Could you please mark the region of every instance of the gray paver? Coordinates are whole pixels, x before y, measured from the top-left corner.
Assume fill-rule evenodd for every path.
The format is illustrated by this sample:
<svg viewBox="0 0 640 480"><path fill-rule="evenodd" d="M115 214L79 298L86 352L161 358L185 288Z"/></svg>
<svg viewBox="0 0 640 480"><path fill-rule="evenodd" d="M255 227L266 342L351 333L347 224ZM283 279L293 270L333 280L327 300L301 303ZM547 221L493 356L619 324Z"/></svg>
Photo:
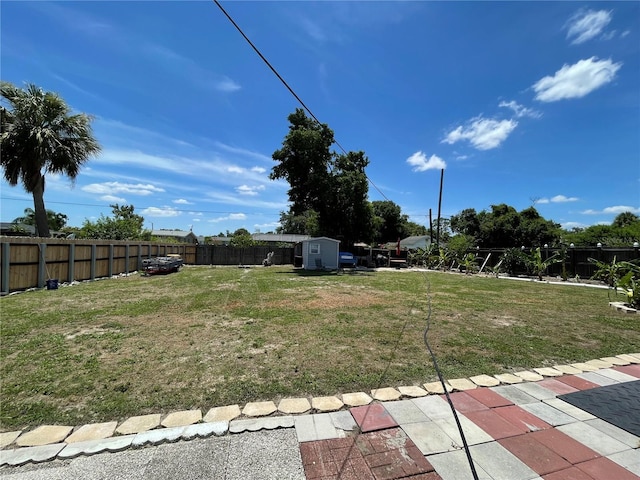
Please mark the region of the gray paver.
<svg viewBox="0 0 640 480"><path fill-rule="evenodd" d="M297 437L299 442L311 441L338 438L344 436L344 432L337 430L332 421L329 413L320 413L322 414L304 415L294 417L294 423Z"/></svg>
<svg viewBox="0 0 640 480"><path fill-rule="evenodd" d="M403 430L419 449L423 455L428 455L450 451L459 449L461 447L437 425L432 421L407 424L403 425Z"/></svg>
<svg viewBox="0 0 640 480"><path fill-rule="evenodd" d="M182 437L185 427L173 427L171 428L164 428L142 432L135 435L134 439L132 441L132 447L137 448L148 444L157 445L167 442L171 443L177 441Z"/></svg>
<svg viewBox="0 0 640 480"><path fill-rule="evenodd" d="M577 419L555 408L548 404L540 402L530 404L524 404L520 407L536 416L547 423L553 426L563 425L575 422L577 421Z"/></svg>
<svg viewBox="0 0 640 480"><path fill-rule="evenodd" d="M598 375L604 376L613 380L621 383L638 380L638 378L616 370L612 369L602 369L597 372Z"/></svg>
<svg viewBox="0 0 640 480"><path fill-rule="evenodd" d="M538 400L517 387L517 385L505 385L507 386L492 387L491 390L506 398L512 402L517 405L522 405L527 404L534 403L538 402Z"/></svg>
<svg viewBox="0 0 640 480"><path fill-rule="evenodd" d="M492 437L482 429L463 415L458 413L458 418L460 422L467 444L472 445L493 441ZM453 415L447 418L443 418L433 419L434 423L438 426L459 445L463 445L462 439Z"/></svg>
<svg viewBox="0 0 640 480"><path fill-rule="evenodd" d="M446 400L438 396L430 396L409 400L412 402L426 415L431 419L440 418L445 418L452 415L450 407Z"/></svg>
<svg viewBox="0 0 640 480"><path fill-rule="evenodd" d="M596 417L588 412L577 407L562 400L558 398L544 400L543 402L581 421L592 419Z"/></svg>
<svg viewBox="0 0 640 480"><path fill-rule="evenodd" d="M538 474L503 447L498 442L491 442L470 447L472 458L478 464L490 475L493 480L531 480L539 478Z"/></svg>
<svg viewBox="0 0 640 480"><path fill-rule="evenodd" d="M182 438L186 440L191 440L195 438L204 438L212 436L212 435L219 436L226 434L229 428L229 422L225 421L219 421L215 422L212 422L196 424L186 427L185 428L182 434Z"/></svg>
<svg viewBox="0 0 640 480"><path fill-rule="evenodd" d="M630 449L615 454L609 455L607 458L622 466L638 476L640 476L640 455L637 449Z"/></svg>
<svg viewBox="0 0 640 480"><path fill-rule="evenodd" d="M625 444L632 448L636 448L640 447L640 437L626 431L599 418L594 419L584 422L587 424ZM637 453L640 457L640 452Z"/></svg>
<svg viewBox="0 0 640 480"><path fill-rule="evenodd" d="M338 411L336 412L330 412L329 415L331 420L333 424L336 429L340 429L344 431L352 431L357 428L357 424L355 420L349 411Z"/></svg>
<svg viewBox="0 0 640 480"><path fill-rule="evenodd" d="M423 411L419 409L415 403L407 400L403 400L401 401L388 402L383 405L387 411L400 426L410 423L415 423L428 421L429 419Z"/></svg>
<svg viewBox="0 0 640 480"><path fill-rule="evenodd" d="M555 398L557 394L553 391L542 386L536 383L523 383L514 386L523 391L527 394L539 400L542 400L551 398Z"/></svg>
<svg viewBox="0 0 640 480"><path fill-rule="evenodd" d="M630 449L627 445L589 425L584 422L575 422L566 425L562 425L556 428L561 431L600 454L605 456L624 451Z"/></svg>
<svg viewBox="0 0 640 480"><path fill-rule="evenodd" d="M237 419L230 422L229 427L229 433L240 433L246 431L272 430L279 428L290 428L294 426L294 421L292 416L281 416L277 417L270 417L246 419Z"/></svg>
<svg viewBox="0 0 640 480"><path fill-rule="evenodd" d="M4 450L0 451L0 465L9 465L16 466L31 462L37 463L51 460L56 457L59 452L64 448L66 444L62 443L52 444L8 450Z"/></svg>
<svg viewBox="0 0 640 480"><path fill-rule="evenodd" d="M586 372L576 375L576 376L601 386L613 385L614 384L619 383L618 381L606 376L601 375L596 372Z"/></svg>
<svg viewBox="0 0 640 480"><path fill-rule="evenodd" d="M460 450L427 456L427 459L435 469L443 480L468 480L472 478L471 468L470 468L466 454L463 450ZM479 480L494 480L477 464L474 460L475 469L478 476Z"/></svg>

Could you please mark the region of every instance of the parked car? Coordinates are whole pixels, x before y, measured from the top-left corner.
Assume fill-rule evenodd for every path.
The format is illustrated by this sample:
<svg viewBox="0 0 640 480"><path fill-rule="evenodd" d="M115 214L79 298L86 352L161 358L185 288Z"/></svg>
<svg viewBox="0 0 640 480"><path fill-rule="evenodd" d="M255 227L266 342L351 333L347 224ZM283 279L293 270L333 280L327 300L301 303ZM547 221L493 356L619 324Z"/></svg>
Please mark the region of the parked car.
<svg viewBox="0 0 640 480"><path fill-rule="evenodd" d="M348 252L339 252L339 267L346 267L355 268L357 264L357 260L356 258L352 253Z"/></svg>

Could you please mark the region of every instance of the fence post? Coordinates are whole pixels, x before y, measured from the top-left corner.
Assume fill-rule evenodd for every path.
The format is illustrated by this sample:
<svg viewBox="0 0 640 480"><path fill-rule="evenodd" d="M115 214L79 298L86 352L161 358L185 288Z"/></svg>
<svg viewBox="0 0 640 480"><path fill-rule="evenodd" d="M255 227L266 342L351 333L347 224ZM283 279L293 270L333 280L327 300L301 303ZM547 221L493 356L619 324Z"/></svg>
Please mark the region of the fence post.
<svg viewBox="0 0 640 480"><path fill-rule="evenodd" d="M108 276L110 279L113 275L113 271L114 251L114 245L110 243L109 247L108 272Z"/></svg>
<svg viewBox="0 0 640 480"><path fill-rule="evenodd" d="M69 259L68 257L68 282L71 283L74 281L75 273L75 244L70 242L68 252Z"/></svg>
<svg viewBox="0 0 640 480"><path fill-rule="evenodd" d="M96 244L92 244L91 247L91 253L90 274L90 280L95 280L96 268L96 264L97 248Z"/></svg>
<svg viewBox="0 0 640 480"><path fill-rule="evenodd" d="M1 272L2 294L8 294L10 291L9 281L10 273L10 244L7 242L2 242L2 261Z"/></svg>
<svg viewBox="0 0 640 480"><path fill-rule="evenodd" d="M45 258L46 251L47 245L46 243L38 243L39 250L38 273L38 288L43 288L45 284L46 265Z"/></svg>
<svg viewBox="0 0 640 480"><path fill-rule="evenodd" d="M125 273L128 277L129 272L130 254L130 247L128 242L125 246Z"/></svg>

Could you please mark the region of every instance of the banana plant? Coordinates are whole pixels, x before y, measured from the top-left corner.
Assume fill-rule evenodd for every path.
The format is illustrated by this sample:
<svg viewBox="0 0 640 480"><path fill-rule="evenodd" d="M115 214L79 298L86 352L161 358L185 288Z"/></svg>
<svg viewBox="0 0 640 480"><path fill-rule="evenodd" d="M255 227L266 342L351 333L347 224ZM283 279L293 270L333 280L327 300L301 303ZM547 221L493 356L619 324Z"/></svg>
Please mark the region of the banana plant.
<svg viewBox="0 0 640 480"><path fill-rule="evenodd" d="M545 259L542 258L541 248L537 246L527 257L527 262L530 269L536 276L537 274L539 280L542 281L544 273L547 271L548 267L554 264L562 262L562 258L560 258L560 254L556 253L549 257Z"/></svg>

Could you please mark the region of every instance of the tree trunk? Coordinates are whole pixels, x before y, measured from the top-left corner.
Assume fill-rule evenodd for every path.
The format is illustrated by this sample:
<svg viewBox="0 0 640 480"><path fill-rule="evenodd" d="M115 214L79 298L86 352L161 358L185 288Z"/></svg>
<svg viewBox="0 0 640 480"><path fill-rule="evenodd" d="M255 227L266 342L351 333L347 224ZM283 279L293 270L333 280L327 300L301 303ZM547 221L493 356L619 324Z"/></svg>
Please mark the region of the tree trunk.
<svg viewBox="0 0 640 480"><path fill-rule="evenodd" d="M34 202L36 229L36 235L40 237L49 237L50 235L46 210L43 197L44 193L44 176L40 175L39 179L36 182L32 191Z"/></svg>

